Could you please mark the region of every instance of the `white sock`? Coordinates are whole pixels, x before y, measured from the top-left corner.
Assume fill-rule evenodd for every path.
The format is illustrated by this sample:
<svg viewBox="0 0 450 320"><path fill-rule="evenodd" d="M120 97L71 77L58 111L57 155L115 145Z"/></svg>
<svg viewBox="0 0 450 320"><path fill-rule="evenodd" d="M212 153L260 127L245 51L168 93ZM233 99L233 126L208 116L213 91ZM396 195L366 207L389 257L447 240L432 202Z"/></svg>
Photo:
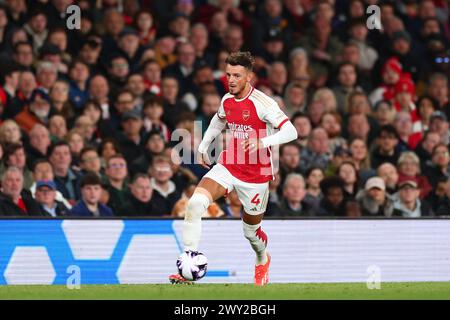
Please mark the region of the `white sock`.
<svg viewBox="0 0 450 320"><path fill-rule="evenodd" d="M245 237L249 240L251 246L256 254L256 259L255 264L258 265L265 264L267 261L267 255L266 251L267 243L267 236L264 232L261 227L261 223L254 225L250 225L244 222L243 223L243 228Z"/></svg>
<svg viewBox="0 0 450 320"><path fill-rule="evenodd" d="M189 199L185 217L183 227L183 238L184 250L187 251L188 250L197 251L200 240L201 234L201 216L205 213L207 209L210 204L210 200L205 194L199 193L194 193L190 199Z"/></svg>

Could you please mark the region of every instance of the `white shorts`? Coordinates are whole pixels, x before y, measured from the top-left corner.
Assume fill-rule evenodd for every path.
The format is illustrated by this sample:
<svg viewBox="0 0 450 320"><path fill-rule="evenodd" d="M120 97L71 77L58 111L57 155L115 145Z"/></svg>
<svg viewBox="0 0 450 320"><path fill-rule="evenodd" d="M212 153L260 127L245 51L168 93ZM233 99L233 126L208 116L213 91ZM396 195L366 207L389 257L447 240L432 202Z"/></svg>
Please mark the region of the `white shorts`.
<svg viewBox="0 0 450 320"><path fill-rule="evenodd" d="M238 197L242 204L246 213L252 215L258 215L264 213L266 209L269 196L269 182L261 183L248 183L238 179L231 174L222 164L218 163L206 174L204 176L215 181L225 188L228 195L234 188L236 190Z"/></svg>

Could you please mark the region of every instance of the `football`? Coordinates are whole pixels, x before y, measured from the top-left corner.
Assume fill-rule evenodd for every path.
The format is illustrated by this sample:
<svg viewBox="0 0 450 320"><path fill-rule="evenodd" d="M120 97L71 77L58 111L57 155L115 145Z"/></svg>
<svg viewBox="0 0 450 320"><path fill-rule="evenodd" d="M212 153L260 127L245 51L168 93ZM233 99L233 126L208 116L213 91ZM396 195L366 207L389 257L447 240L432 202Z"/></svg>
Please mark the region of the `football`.
<svg viewBox="0 0 450 320"><path fill-rule="evenodd" d="M190 251L190 250L182 253L177 260L177 266L179 274L188 280L192 281L196 281L204 277L206 273L207 269L207 259L205 255L199 252L195 251Z"/></svg>

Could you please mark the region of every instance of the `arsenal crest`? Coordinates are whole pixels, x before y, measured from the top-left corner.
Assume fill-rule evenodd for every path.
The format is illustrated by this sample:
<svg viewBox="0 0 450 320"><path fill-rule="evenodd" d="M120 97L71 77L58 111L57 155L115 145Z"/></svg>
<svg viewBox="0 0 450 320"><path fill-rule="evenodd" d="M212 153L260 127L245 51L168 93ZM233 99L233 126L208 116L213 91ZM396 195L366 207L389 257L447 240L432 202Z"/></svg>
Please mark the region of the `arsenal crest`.
<svg viewBox="0 0 450 320"><path fill-rule="evenodd" d="M243 110L242 112L242 116L243 120L247 121L249 119L250 115L250 110Z"/></svg>

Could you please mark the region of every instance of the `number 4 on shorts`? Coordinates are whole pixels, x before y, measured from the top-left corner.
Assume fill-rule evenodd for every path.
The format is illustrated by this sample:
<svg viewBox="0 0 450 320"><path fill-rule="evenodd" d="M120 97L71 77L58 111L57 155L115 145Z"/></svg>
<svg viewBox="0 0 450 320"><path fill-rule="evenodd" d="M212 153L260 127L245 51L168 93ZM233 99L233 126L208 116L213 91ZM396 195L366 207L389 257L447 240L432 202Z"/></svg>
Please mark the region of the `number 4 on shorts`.
<svg viewBox="0 0 450 320"><path fill-rule="evenodd" d="M252 198L251 203L257 205L259 205L260 201L261 200L257 197L259 197L259 193L257 194Z"/></svg>

